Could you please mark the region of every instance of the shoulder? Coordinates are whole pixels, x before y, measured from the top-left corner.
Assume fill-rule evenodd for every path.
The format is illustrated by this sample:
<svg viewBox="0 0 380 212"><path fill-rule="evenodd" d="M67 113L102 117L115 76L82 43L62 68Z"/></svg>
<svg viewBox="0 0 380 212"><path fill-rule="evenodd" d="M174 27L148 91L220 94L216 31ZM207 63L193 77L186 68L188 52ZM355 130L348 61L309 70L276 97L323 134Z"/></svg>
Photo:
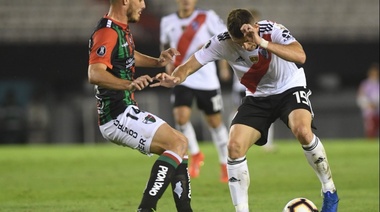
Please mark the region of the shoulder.
<svg viewBox="0 0 380 212"><path fill-rule="evenodd" d="M231 39L231 38L228 32L227 31L215 35L210 38L208 42L204 45L204 49L221 49L219 50L225 49L227 48L229 43Z"/></svg>

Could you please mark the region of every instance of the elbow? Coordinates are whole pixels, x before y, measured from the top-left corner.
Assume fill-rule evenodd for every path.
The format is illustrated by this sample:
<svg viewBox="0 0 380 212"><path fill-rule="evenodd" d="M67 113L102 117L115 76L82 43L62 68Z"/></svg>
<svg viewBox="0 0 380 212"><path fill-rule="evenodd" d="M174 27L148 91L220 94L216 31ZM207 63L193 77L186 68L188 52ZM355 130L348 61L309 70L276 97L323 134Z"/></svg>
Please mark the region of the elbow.
<svg viewBox="0 0 380 212"><path fill-rule="evenodd" d="M303 65L306 61L306 54L300 54L296 62L298 64Z"/></svg>
<svg viewBox="0 0 380 212"><path fill-rule="evenodd" d="M88 82L91 84L95 85L99 83L99 81L94 75L90 69L88 72Z"/></svg>

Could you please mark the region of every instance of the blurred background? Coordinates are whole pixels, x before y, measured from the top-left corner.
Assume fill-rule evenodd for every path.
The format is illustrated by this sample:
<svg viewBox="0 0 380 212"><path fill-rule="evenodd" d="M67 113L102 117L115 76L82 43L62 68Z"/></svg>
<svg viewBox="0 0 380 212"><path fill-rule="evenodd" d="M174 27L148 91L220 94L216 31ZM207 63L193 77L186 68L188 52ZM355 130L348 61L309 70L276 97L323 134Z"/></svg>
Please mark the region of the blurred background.
<svg viewBox="0 0 380 212"><path fill-rule="evenodd" d="M0 74L0 144L63 143L91 143L104 142L97 127L95 100L92 86L87 81L88 51L88 40L96 23L108 10L108 0L0 0L0 58L2 66ZM315 120L318 136L322 138L359 138L364 136L361 113L356 102L356 95L359 84L364 79L371 64L379 62L379 0L356 1L352 0L325 0L313 1L291 0L280 1L274 0L240 0L232 1L210 0L198 0L198 7L205 9L213 9L225 20L230 9L238 8L257 9L261 14L262 19L269 19L285 25L303 46L307 55L307 61L304 65L309 85L313 92L311 99L316 116ZM149 55L159 56L159 23L162 16L176 11L175 0L145 0L147 7L140 22L131 26L136 44L136 50ZM170 100L170 88L149 88L135 94L142 109L156 114L173 125ZM199 140L209 140L210 136L201 114L194 110L192 120ZM231 100L231 81L222 83L225 108L224 114L226 124L229 125L229 116L234 109ZM291 134L283 124L275 122L275 138L292 138ZM137 75L146 74L154 75L164 69L137 69Z"/></svg>

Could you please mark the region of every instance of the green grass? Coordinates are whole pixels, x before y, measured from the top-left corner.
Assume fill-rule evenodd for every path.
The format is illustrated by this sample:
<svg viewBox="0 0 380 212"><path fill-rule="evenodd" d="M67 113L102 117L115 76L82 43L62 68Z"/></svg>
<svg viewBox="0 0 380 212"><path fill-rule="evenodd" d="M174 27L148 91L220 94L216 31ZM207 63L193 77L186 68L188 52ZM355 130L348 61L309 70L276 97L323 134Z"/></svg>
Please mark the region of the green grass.
<svg viewBox="0 0 380 212"><path fill-rule="evenodd" d="M132 150L111 144L90 146L80 145L58 146L0 146L0 212L60 212L67 211L88 212L124 211L129 212L135 211L139 203L152 164L158 156L150 158ZM249 204L252 211L267 212L280 212L285 204L291 199L302 196L311 199L319 208L321 205L320 184L312 169L308 165L301 149L295 141L282 141L276 141L277 151L273 153L267 153L259 147L253 146L247 155L251 180ZM379 211L379 141L357 140L323 140L333 173L334 180L339 192L340 198L339 212L372 212ZM200 177L192 180L192 205L195 212L229 212L234 211L229 192L228 185L219 182L219 166L217 160L216 150L210 142L201 143L201 148L206 155L205 164L202 168ZM170 188L159 202L158 211L165 212L175 211Z"/></svg>

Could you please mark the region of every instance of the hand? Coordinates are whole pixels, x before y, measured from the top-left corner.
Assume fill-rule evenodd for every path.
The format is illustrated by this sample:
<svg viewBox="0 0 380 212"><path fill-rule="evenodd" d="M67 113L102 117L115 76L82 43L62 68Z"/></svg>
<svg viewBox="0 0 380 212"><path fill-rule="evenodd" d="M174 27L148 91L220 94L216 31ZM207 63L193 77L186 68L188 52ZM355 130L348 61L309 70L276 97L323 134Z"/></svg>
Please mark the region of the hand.
<svg viewBox="0 0 380 212"><path fill-rule="evenodd" d="M180 84L180 79L178 77L174 77L169 75L165 73L160 73L153 77L153 80L157 80L158 82L151 84L150 87L156 87L160 86L169 87L167 88L173 87L179 84Z"/></svg>
<svg viewBox="0 0 380 212"><path fill-rule="evenodd" d="M161 52L160 56L158 61L159 63L162 67L167 65L169 63L173 61L174 60L173 57L177 55L181 55L179 54L181 53L174 48L170 48L166 50Z"/></svg>
<svg viewBox="0 0 380 212"><path fill-rule="evenodd" d="M131 88L130 90L132 91L137 90L141 90L148 86L152 81L153 83L153 79L148 75L143 75L132 81L131 85L130 83Z"/></svg>
<svg viewBox="0 0 380 212"><path fill-rule="evenodd" d="M254 50L261 41L261 37L259 35L259 26L257 23L252 26L251 24L243 24L241 28L242 29L240 29L244 36L244 38L246 42L244 42L242 47L247 50L250 51Z"/></svg>

